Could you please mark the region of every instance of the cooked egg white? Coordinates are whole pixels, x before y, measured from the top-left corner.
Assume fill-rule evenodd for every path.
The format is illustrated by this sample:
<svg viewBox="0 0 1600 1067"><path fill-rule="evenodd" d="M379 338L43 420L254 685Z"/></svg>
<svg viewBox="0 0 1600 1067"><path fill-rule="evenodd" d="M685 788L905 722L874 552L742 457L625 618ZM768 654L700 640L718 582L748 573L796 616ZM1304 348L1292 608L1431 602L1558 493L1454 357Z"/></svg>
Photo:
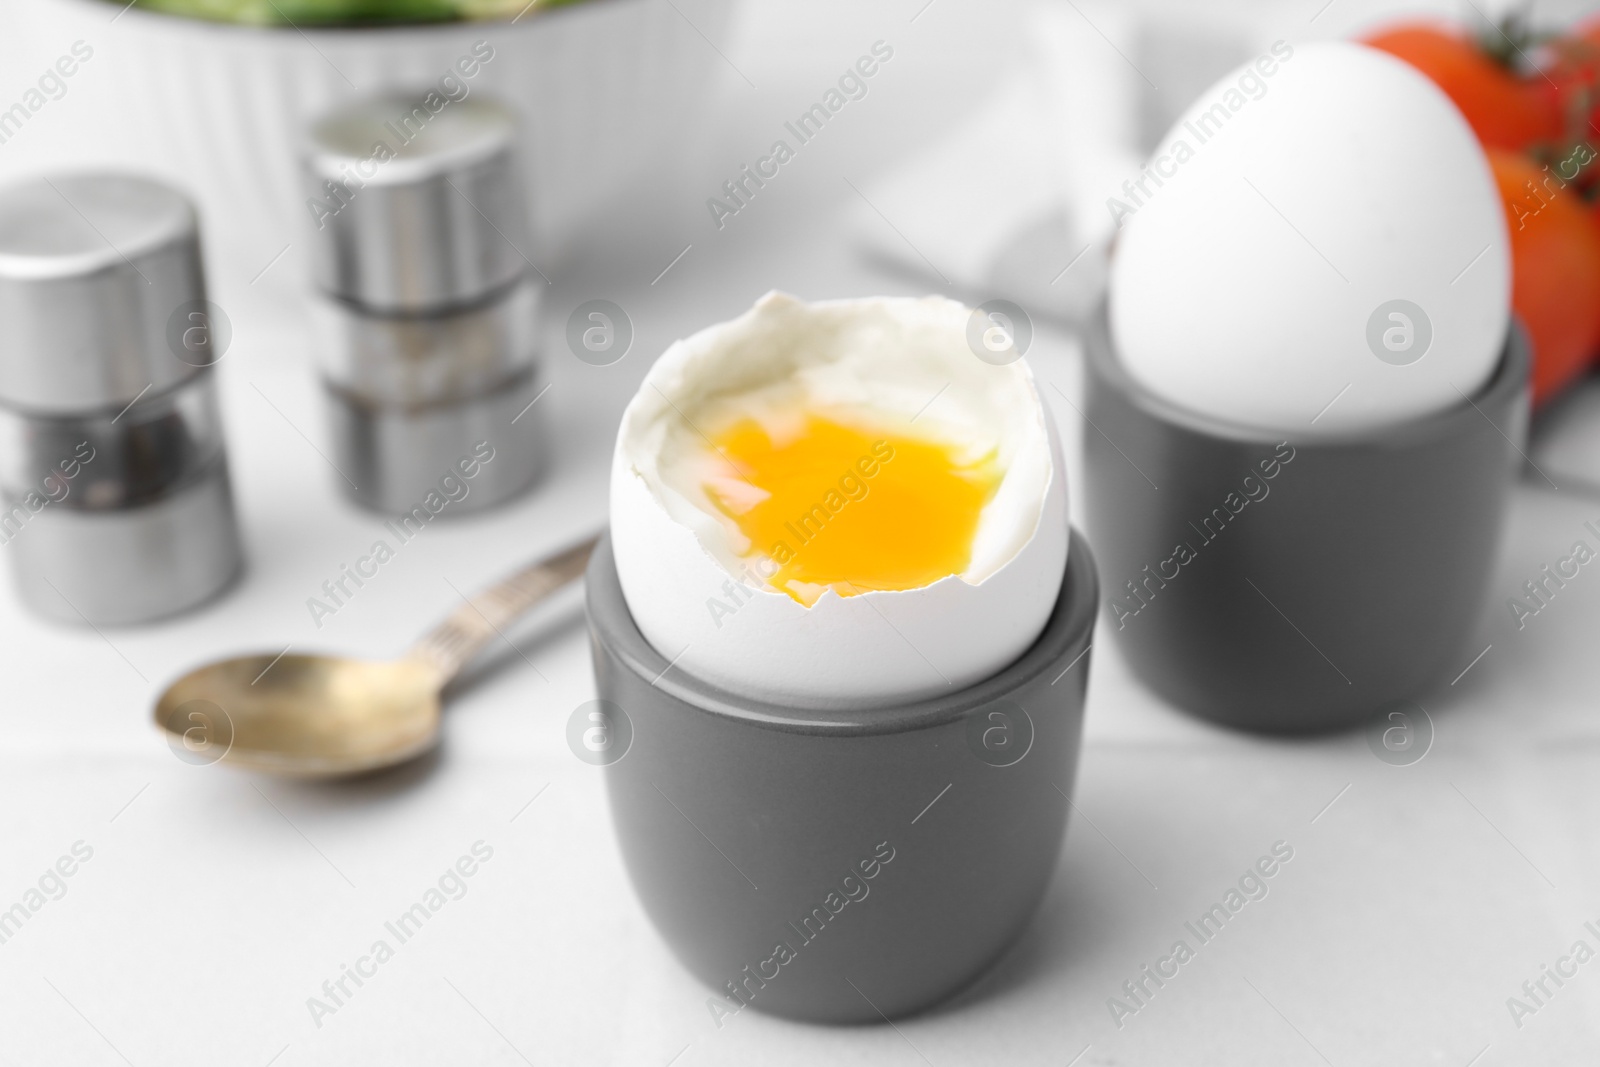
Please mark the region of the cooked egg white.
<svg viewBox="0 0 1600 1067"><path fill-rule="evenodd" d="M998 366L975 357L965 339L970 310L945 298L847 300L809 304L772 292L744 315L676 343L656 362L624 414L613 459L610 529L622 591L640 631L675 667L738 695L805 709L883 707L958 690L997 672L1027 649L1046 623L1062 583L1069 539L1060 444L1024 361Z"/></svg>

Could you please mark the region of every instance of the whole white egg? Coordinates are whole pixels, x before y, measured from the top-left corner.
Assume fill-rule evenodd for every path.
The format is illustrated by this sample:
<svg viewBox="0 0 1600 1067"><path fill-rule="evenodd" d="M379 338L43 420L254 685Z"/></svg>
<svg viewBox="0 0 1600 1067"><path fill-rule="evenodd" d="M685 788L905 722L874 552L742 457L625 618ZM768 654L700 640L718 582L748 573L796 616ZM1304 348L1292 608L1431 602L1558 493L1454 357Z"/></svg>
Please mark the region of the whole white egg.
<svg viewBox="0 0 1600 1067"><path fill-rule="evenodd" d="M1122 220L1109 279L1109 323L1120 359L1135 381L1177 406L1224 420L1279 432L1357 433L1461 404L1491 376L1505 343L1510 311L1509 237L1489 164L1467 124L1447 96L1408 64L1362 45L1342 42L1289 45L1281 41L1207 90L1174 127L1148 163L1107 205Z"/></svg>
<svg viewBox="0 0 1600 1067"><path fill-rule="evenodd" d="M741 696L808 710L885 707L958 690L996 673L1028 649L1048 621L1062 584L1069 541L1060 442L1024 361L995 365L977 357L967 343L970 309L944 298L846 300L809 304L771 292L744 315L677 342L654 364L621 420L612 469L610 530L620 585L639 630L672 666ZM966 569L915 588L854 590L797 586L787 592L769 583L775 553L750 541L711 494L741 495L713 448L718 429L743 413L758 412L768 419L819 408L862 411L887 434L943 442L998 464L1000 481L979 515ZM816 495L820 522L873 504L830 491Z"/></svg>

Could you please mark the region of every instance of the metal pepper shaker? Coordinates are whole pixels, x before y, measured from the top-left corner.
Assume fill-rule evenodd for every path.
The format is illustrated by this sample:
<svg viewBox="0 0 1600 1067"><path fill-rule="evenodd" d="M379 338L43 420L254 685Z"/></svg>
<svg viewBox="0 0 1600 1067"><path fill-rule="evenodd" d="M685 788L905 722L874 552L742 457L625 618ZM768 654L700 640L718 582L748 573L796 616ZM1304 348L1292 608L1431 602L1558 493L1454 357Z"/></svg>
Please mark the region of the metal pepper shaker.
<svg viewBox="0 0 1600 1067"><path fill-rule="evenodd" d="M316 232L312 256L320 369L330 402L336 463L356 501L385 513L411 512L473 458L487 455L452 514L496 505L526 490L538 478L544 457L536 328L543 279L532 264L524 195L514 155L516 123L506 107L477 97L448 102L434 93L429 98L390 94L359 101L326 115L311 126L303 161L310 215Z"/></svg>
<svg viewBox="0 0 1600 1067"><path fill-rule="evenodd" d="M195 210L181 193L146 178L116 172L42 176L0 189L0 509L0 551L9 555L20 596L35 612L58 621L104 625L134 624L181 612L213 597L239 573L241 558L212 365L225 347L207 303Z"/></svg>

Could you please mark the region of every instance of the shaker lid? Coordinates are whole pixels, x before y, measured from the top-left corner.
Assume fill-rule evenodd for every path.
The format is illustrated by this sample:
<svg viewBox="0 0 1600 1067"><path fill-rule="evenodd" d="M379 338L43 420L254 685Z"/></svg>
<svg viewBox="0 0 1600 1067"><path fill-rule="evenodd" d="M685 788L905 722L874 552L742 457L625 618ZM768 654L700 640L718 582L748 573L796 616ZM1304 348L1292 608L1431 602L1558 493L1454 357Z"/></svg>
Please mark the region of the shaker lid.
<svg viewBox="0 0 1600 1067"><path fill-rule="evenodd" d="M173 346L184 325L171 329L188 308L207 316L196 214L184 195L156 180L128 174L106 172L42 175L0 188L0 402L45 413L81 412L125 405L146 389L157 393L195 374L210 361L207 352Z"/></svg>
<svg viewBox="0 0 1600 1067"><path fill-rule="evenodd" d="M472 302L506 286L531 269L531 251L523 189L514 157L516 122L506 107L479 97L449 102L433 91L425 96L387 94L357 101L322 117L311 125L303 159L308 211L316 238L312 259L315 283L330 294L381 312L426 312Z"/></svg>

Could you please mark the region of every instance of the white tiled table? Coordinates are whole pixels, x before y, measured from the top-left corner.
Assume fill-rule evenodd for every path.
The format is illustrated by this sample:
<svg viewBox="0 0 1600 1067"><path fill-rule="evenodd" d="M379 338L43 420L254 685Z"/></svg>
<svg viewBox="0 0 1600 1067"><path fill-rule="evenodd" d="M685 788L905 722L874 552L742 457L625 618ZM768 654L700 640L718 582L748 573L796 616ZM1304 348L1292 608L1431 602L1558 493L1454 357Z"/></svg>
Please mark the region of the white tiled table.
<svg viewBox="0 0 1600 1067"><path fill-rule="evenodd" d="M575 597L516 632L448 711L445 748L419 765L351 785L299 785L179 762L147 722L154 692L196 661L244 649L319 648L380 657L397 651L467 590L601 522L615 419L649 361L674 337L742 309L768 287L819 297L914 289L858 267L848 249L848 186L958 115L1006 59L1012 32L956 0L941 0L911 25L915 4L864 16L837 5L752 14L726 49L761 89L731 80L691 165L619 214L581 265L558 275L549 297L555 473L534 497L496 514L430 528L318 632L304 600L374 538L379 522L346 506L302 431L319 442L321 423L298 309L246 285L254 264L222 264L215 289L235 318L236 342L220 371L250 570L227 599L172 624L101 634L40 625L0 594L0 908L9 907L80 840L93 854L0 950L0 1064L743 1063L1434 1064L1593 1064L1600 1041L1600 962L1589 962L1518 1029L1505 1003L1580 938L1600 950L1600 824L1599 579L1587 571L1520 633L1503 601L1600 517L1600 501L1526 482L1519 490L1478 638L1461 660L1494 646L1460 681L1427 702L1438 733L1431 753L1409 768L1379 762L1361 734L1294 742L1227 733L1186 718L1137 687L1103 628L1093 656L1087 733L1074 814L1057 875L1036 923L996 971L952 1005L894 1028L816 1029L746 1012L719 1029L704 1006L707 992L677 966L636 904L611 836L600 775L565 749L564 720L593 690ZM724 232L709 227L702 200L788 111L873 40L894 34L900 67ZM1106 1005L1278 840L1295 850L1269 886L1119 1030ZM493 854L450 902L332 1014L315 1020L306 1002L387 934L384 929L480 840ZM566 312L599 295L621 302L639 330L632 354L610 369L584 366L560 346ZM1044 328L1031 358L1040 376L1079 397L1078 351L1066 337ZM1076 508L1078 417L1047 389L1068 440ZM651 280L684 244L691 251L655 285Z"/></svg>

